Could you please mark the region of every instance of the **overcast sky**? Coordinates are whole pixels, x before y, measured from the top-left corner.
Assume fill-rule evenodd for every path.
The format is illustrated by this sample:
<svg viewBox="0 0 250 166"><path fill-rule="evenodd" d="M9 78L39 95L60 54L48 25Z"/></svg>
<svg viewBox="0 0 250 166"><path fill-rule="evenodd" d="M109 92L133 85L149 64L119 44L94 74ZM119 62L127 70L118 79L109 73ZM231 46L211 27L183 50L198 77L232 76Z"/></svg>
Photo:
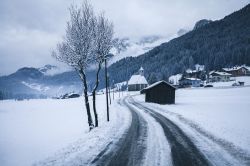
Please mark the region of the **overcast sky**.
<svg viewBox="0 0 250 166"><path fill-rule="evenodd" d="M26 66L39 67L48 64L56 64L55 60L50 55L51 49L55 48L56 43L60 41L65 31L65 26L69 16L68 8L71 3L80 4L80 0L0 0L0 75L9 74L16 71L18 68ZM240 9L250 2L250 0L162 0L90 0L97 12L104 11L107 17L114 22L115 36L120 37L127 37L136 38L148 35L161 35L166 36L174 34L181 28L188 29L192 29L196 21L206 18L207 19L218 20L235 11Z"/></svg>

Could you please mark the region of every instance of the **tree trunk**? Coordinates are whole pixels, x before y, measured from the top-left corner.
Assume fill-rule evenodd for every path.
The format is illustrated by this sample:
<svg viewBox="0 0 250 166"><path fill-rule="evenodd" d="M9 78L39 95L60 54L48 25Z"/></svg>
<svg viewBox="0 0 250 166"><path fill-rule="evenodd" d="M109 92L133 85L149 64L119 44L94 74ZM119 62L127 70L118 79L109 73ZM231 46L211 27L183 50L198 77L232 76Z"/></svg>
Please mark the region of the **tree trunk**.
<svg viewBox="0 0 250 166"><path fill-rule="evenodd" d="M108 96L108 85L107 70L107 61L105 58L105 78L106 92L106 100L107 114L107 121L109 121L109 111Z"/></svg>
<svg viewBox="0 0 250 166"><path fill-rule="evenodd" d="M92 92L93 100L93 108L95 119L95 127L98 127L98 115L96 109L96 91L99 85L99 74L101 67L101 62L100 64L99 62L98 67L96 74L96 80L95 87L94 87Z"/></svg>
<svg viewBox="0 0 250 166"><path fill-rule="evenodd" d="M82 69L78 71L80 72L79 73L84 86L84 91L85 105L88 118L89 129L91 130L94 127L91 114L90 109L88 95L88 90L86 76Z"/></svg>

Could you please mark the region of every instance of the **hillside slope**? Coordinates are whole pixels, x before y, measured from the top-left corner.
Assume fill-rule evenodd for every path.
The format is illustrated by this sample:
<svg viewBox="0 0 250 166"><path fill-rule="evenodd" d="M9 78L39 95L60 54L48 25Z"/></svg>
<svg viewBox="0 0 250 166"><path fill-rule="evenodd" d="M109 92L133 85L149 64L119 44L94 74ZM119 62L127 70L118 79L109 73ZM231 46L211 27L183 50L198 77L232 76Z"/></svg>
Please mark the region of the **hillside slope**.
<svg viewBox="0 0 250 166"><path fill-rule="evenodd" d="M208 70L217 69L222 67L245 64L249 65L250 63L250 4L242 9L227 16L221 20L211 22L182 36L163 44L140 56L125 58L110 66L110 75L115 82L120 82L126 80L143 65L147 78L153 73L157 74L158 79L167 79L170 75L182 72L187 68L193 67L194 64L204 64Z"/></svg>

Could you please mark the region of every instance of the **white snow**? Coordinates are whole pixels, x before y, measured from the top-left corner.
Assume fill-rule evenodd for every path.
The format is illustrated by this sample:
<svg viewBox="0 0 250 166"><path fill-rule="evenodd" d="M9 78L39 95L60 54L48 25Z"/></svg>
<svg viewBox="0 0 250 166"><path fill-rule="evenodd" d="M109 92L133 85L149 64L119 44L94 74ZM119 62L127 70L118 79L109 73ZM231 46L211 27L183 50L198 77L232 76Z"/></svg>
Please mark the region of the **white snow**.
<svg viewBox="0 0 250 166"><path fill-rule="evenodd" d="M156 166L163 165L170 166L174 164L172 164L171 153L171 149L169 144L166 138L162 128L160 124L152 117L147 113L140 109L132 105L131 105L139 114L146 121L148 129L147 138L147 147L144 162L143 160L143 165L146 166ZM129 93L131 95L135 93Z"/></svg>
<svg viewBox="0 0 250 166"><path fill-rule="evenodd" d="M36 90L40 92L45 92L49 90L50 88L50 87L35 83L28 83L24 81L21 82L21 83L30 88L34 90Z"/></svg>
<svg viewBox="0 0 250 166"><path fill-rule="evenodd" d="M244 66L235 66L231 68L223 68L224 71L232 71L242 69L240 68L244 67L248 69L248 67L243 65Z"/></svg>
<svg viewBox="0 0 250 166"><path fill-rule="evenodd" d="M215 74L213 73L223 76L229 76L233 75L226 72L213 72L210 74Z"/></svg>
<svg viewBox="0 0 250 166"><path fill-rule="evenodd" d="M132 75L129 81L128 80L128 85L141 84L148 84L148 83L144 76L140 75Z"/></svg>
<svg viewBox="0 0 250 166"><path fill-rule="evenodd" d="M171 113L177 114L182 117L187 119L193 122L206 131L210 132L217 137L228 141L232 143L236 146L246 150L250 153L250 123L249 119L250 113L250 87L243 87L239 88L215 89L182 89L176 91L176 104L172 105L160 105L151 103L146 105L157 107L164 110L166 116L171 118L173 114L168 114ZM140 102L144 101L144 95L139 95L141 96L136 97ZM174 117L173 120L180 124Z"/></svg>
<svg viewBox="0 0 250 166"><path fill-rule="evenodd" d="M170 85L171 87L176 88L174 87L165 81L159 81L157 82L156 82L145 88L144 89L146 90L151 88L163 82L166 84Z"/></svg>
<svg viewBox="0 0 250 166"><path fill-rule="evenodd" d="M73 69L63 64L58 65L60 66L48 65L46 65L43 67L38 68L40 72L41 72L45 75L47 76L51 76L65 72L70 71Z"/></svg>
<svg viewBox="0 0 250 166"><path fill-rule="evenodd" d="M89 133L83 97L73 99L57 100L50 99L30 100L18 101L10 100L0 101L0 160L1 166L11 166L15 165L22 166L27 166L36 163L39 165L69 165L69 163L78 162L88 162L94 157L111 141L118 139L124 131L129 126L131 117L130 113L117 106L117 104L113 104L110 109L110 122L106 123L106 118L105 95L97 95L97 106L99 118L99 123L100 127L96 128Z"/></svg>
<svg viewBox="0 0 250 166"><path fill-rule="evenodd" d="M232 87L232 84L237 83L239 81L244 82L245 87L246 86L249 86L250 84L250 76L242 76L238 77L231 77L230 80L232 81L224 82L215 82L207 83L213 85L215 87Z"/></svg>
<svg viewBox="0 0 250 166"><path fill-rule="evenodd" d="M182 77L182 74L175 74L177 75L173 75L169 77L169 82L170 82L174 85L179 85L179 81Z"/></svg>

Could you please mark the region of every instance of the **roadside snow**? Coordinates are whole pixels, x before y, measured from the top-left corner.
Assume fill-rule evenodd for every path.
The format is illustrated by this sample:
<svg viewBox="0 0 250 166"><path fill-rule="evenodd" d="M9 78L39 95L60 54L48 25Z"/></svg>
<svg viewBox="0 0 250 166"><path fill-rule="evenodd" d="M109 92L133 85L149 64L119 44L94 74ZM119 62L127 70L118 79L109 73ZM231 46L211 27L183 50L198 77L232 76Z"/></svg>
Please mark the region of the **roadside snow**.
<svg viewBox="0 0 250 166"><path fill-rule="evenodd" d="M166 116L171 117L169 113L172 113L179 115L184 118L193 122L206 131L213 134L217 137L227 141L231 142L235 145L250 152L250 123L249 119L250 113L250 87L244 87L240 88L214 89L215 88L207 89L182 89L176 91L176 104L172 105L160 105L151 103L147 104L147 105L159 108L164 112L168 113ZM140 95L135 98L141 102L145 101L144 100L144 95Z"/></svg>
<svg viewBox="0 0 250 166"><path fill-rule="evenodd" d="M111 121L107 124L106 118L105 95L97 96L97 106L99 117L99 123L100 127L95 129L90 132L88 130L87 118L82 97L74 99L57 100L49 99L17 101L12 100L0 102L0 160L1 166L11 166L15 165L22 166L32 165L34 162L38 165L63 165L66 163L80 162L77 164L88 162L103 148L112 140L118 139L119 137L130 124L131 115L114 104L111 106L110 117Z"/></svg>

